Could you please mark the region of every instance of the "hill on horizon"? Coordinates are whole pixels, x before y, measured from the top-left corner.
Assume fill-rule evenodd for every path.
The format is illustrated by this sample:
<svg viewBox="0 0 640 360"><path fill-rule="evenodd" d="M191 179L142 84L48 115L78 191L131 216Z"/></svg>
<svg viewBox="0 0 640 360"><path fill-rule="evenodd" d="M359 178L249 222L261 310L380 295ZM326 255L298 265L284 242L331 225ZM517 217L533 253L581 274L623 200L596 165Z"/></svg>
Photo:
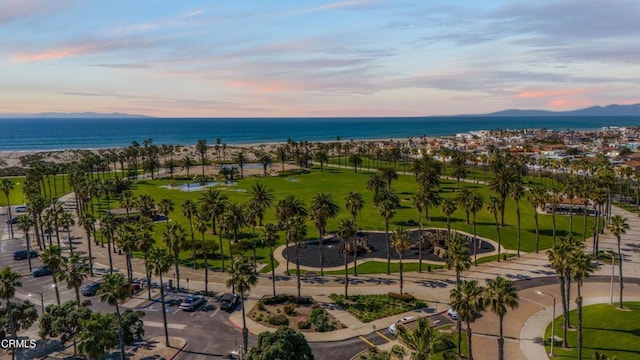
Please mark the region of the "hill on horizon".
<svg viewBox="0 0 640 360"><path fill-rule="evenodd" d="M636 104L626 105L613 104L605 106L597 106L567 111L534 110L528 110L512 109L485 114L467 115L460 115L463 116L476 116L499 117L530 117L534 116L538 117L549 116L640 116L640 103Z"/></svg>
<svg viewBox="0 0 640 360"><path fill-rule="evenodd" d="M25 118L40 119L44 119L48 118L53 119L68 119L72 118L76 119L80 119L84 118L89 119L125 118L152 118L153 116L135 114L121 113L107 113L85 112L72 112L68 113L54 112L42 112L44 113L24 114L0 114L0 118L11 118L20 119Z"/></svg>

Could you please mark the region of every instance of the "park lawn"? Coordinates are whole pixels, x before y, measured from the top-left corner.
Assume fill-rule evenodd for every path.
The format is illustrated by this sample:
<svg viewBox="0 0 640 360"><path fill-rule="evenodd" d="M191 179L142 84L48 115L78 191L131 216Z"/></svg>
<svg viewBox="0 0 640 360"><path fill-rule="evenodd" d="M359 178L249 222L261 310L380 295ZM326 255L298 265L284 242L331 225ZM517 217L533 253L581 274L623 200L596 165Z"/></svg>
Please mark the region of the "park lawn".
<svg viewBox="0 0 640 360"><path fill-rule="evenodd" d="M614 355L619 359L625 359L640 358L640 333L637 328L640 321L640 302L628 302L624 305L631 311L617 310L616 305L600 304L583 307L583 358L591 359L596 350L605 354L611 359ZM577 359L577 331L568 331L568 341L569 349L564 349L559 346L554 346L554 353L558 359ZM557 317L555 323L555 336L562 336L562 317ZM574 309L570 314L570 323L575 326L577 313ZM545 339L549 339L551 335L551 324L545 331ZM545 347L550 350L548 340Z"/></svg>
<svg viewBox="0 0 640 360"><path fill-rule="evenodd" d="M386 273L388 263L380 261L368 261L357 264L357 271L359 275L373 274ZM403 272L417 272L419 267L419 262L407 262L403 264ZM392 273L399 273L399 263L391 263L390 269ZM325 271L325 274L332 275L344 275L344 270L336 270L332 271ZM445 265L431 265L431 270L442 269ZM422 267L422 271L427 273L429 264L423 262ZM349 275L353 275L353 268L349 268Z"/></svg>
<svg viewBox="0 0 640 360"><path fill-rule="evenodd" d="M339 216L328 221L327 228L329 233L336 231L339 219L351 217L344 209L345 203L344 199L348 192L355 191L362 193L366 205L357 220L360 229L384 231L384 220L379 214L379 209L372 207L373 194L365 188L371 172L361 171L355 173L349 169L325 168L324 172L320 172L319 168L314 168L308 174L271 177L252 177L239 180L235 186L221 186L215 187L228 196L230 201L243 203L250 197L246 191L255 183L260 182L273 189L277 201L290 193L301 199L308 205L314 195L320 192L332 193L341 210ZM150 194L157 202L162 198L172 199L176 207L170 215L171 220L182 223L189 233L188 221L181 214L180 204L187 199L197 201L202 192L184 192L159 186L171 184L171 180L143 180L135 183L133 189L136 194ZM413 176L401 176L391 184L396 190L401 200L401 208L396 209L396 214L390 221L390 232L399 226L404 226L408 220L418 221L418 214L413 204L413 193L419 188ZM535 228L533 220L533 207L523 198L520 202L521 214L521 250L527 252L535 251ZM505 217L506 226L500 228L503 246L509 249L516 249L516 230L515 201L509 199L506 204ZM478 235L492 239L497 239L493 215L487 211L486 207L477 214ZM551 215L540 214L540 249L548 248L552 245ZM429 210L430 220L420 219L426 227L435 227L446 228L446 218L438 207ZM452 228L472 233L473 229L472 224L466 224L464 211L458 209L453 215L451 220ZM441 184L441 197L456 197L457 189L455 181L443 180ZM569 216L556 215L557 237L568 235ZM462 182L460 187L468 187L481 193L487 203L491 192L485 185ZM582 237L582 216L574 216L574 236ZM161 235L167 227L162 221L155 225L154 238L161 244ZM311 220L307 220L307 238L312 239L317 238L317 232ZM268 249L259 247L258 252L259 261L268 262ZM266 212L265 223L276 222L273 207ZM250 238L252 228L244 228L239 238ZM218 244L218 235L207 234L207 238ZM183 252L182 260L188 261L191 252ZM228 255L228 242L226 238L222 246ZM591 229L593 220L588 218L587 231ZM220 266L217 259L213 261L213 267ZM244 254L253 254L251 249ZM261 233L258 226L256 233ZM283 231L280 238L284 239ZM196 234L196 239L201 238Z"/></svg>
<svg viewBox="0 0 640 360"><path fill-rule="evenodd" d="M57 175L54 182L54 177L50 176L48 182L45 176L45 188L43 189L47 199L49 199L49 184L51 191L51 198L58 198L70 192L71 192L68 184L66 175ZM14 189L9 193L9 198L11 205L17 205L24 204L26 200L23 193L23 188L25 180L25 177L7 177L14 183ZM4 193L0 193L0 206L7 206L7 201Z"/></svg>

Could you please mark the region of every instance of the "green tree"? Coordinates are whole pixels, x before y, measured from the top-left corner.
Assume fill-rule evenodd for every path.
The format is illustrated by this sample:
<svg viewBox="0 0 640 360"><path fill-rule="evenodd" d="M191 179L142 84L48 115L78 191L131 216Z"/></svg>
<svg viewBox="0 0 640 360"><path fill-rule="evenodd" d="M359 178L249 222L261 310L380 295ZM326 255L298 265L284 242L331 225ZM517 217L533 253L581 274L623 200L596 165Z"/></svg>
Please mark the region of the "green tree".
<svg viewBox="0 0 640 360"><path fill-rule="evenodd" d="M312 350L303 334L297 332L289 327L281 326L274 332L263 332L259 334L256 346L251 348L246 357L247 360L270 360L274 359L285 360L314 360Z"/></svg>
<svg viewBox="0 0 640 360"><path fill-rule="evenodd" d="M399 270L400 290L400 294L403 294L403 268L402 257L405 251L409 248L410 242L410 235L408 230L401 227L398 227L393 233L391 237L392 239L391 245L396 251L399 257Z"/></svg>
<svg viewBox="0 0 640 360"><path fill-rule="evenodd" d="M356 221L357 216L362 210L364 206L364 200L362 194L354 191L350 191L347 195L345 199L345 209L351 214L354 221Z"/></svg>
<svg viewBox="0 0 640 360"><path fill-rule="evenodd" d="M323 150L319 150L321 151L316 152L313 160L321 164L320 165L321 172L323 172L324 164L325 164L329 161L327 152Z"/></svg>
<svg viewBox="0 0 640 360"><path fill-rule="evenodd" d="M590 254L586 254L582 249L576 249L571 256L568 265L568 274L577 282L577 297L575 301L577 306L577 325L578 335L577 339L578 345L578 359L582 360L583 338L583 332L582 305L583 301L581 289L583 284L583 280L596 270L593 263L593 258Z"/></svg>
<svg viewBox="0 0 640 360"><path fill-rule="evenodd" d="M487 210L493 214L498 242L498 262L500 262L501 246L501 238L500 225L498 219L498 214L500 213L502 204L501 200L496 196L490 196L489 201L487 205ZM475 261L477 263L477 257Z"/></svg>
<svg viewBox="0 0 640 360"><path fill-rule="evenodd" d="M28 257L27 255L29 271L32 271L32 263L30 253L31 255L31 242L29 232L34 225L33 217L28 216L21 216L18 221L17 224L18 229L24 233L27 247L27 251Z"/></svg>
<svg viewBox="0 0 640 360"><path fill-rule="evenodd" d="M245 295L250 291L253 286L257 284L258 279L254 272L248 259L243 257L238 257L233 260L231 265L227 270L229 277L225 283L227 287L233 287L240 293L242 308L243 327L242 331L243 337L243 353L246 353L248 348L248 330L246 326L245 303Z"/></svg>
<svg viewBox="0 0 640 360"><path fill-rule="evenodd" d="M390 199L387 199L380 204L380 215L384 218L385 224L385 237L387 257L387 275L391 274L390 273L390 251L389 230L389 223L390 219L394 217L396 213L395 211L396 203Z"/></svg>
<svg viewBox="0 0 640 360"><path fill-rule="evenodd" d="M202 169L202 176L204 179L205 175L206 155L208 149L207 140L205 139L199 139L198 141L197 139L196 150L200 156L200 161Z"/></svg>
<svg viewBox="0 0 640 360"><path fill-rule="evenodd" d="M339 205L335 201L332 194L322 192L317 194L312 197L309 211L310 215L319 234L319 242L321 266L321 276L324 276L324 262L325 256L324 252L323 241L326 231L327 221L337 216L340 209Z"/></svg>
<svg viewBox="0 0 640 360"><path fill-rule="evenodd" d="M103 359L104 352L118 345L118 334L115 330L118 328L117 321L112 314L103 314L99 312L92 312L88 318L84 318L81 322L80 332L77 336L80 343L77 350L82 354L86 355L90 359Z"/></svg>
<svg viewBox="0 0 640 360"><path fill-rule="evenodd" d="M94 215L88 212L85 212L80 215L79 219L79 223L84 229L87 237L88 255L90 271L90 276L94 276L93 269L93 260L91 240L91 233L95 231L96 219Z"/></svg>
<svg viewBox="0 0 640 360"><path fill-rule="evenodd" d="M12 219L11 204L10 198L10 194L14 189L14 184L11 179L3 178L0 182L0 190L4 193L7 203L8 219ZM13 223L9 221L10 237L13 238L14 236L13 227Z"/></svg>
<svg viewBox="0 0 640 360"><path fill-rule="evenodd" d="M98 291L98 295L101 302L107 303L115 307L118 326L118 330L120 349L121 359L124 360L127 358L125 350L125 346L123 326L122 315L119 307L119 303L127 298L130 292L130 288L123 275L119 273L109 274L104 275L102 285Z"/></svg>
<svg viewBox="0 0 640 360"><path fill-rule="evenodd" d="M189 225L191 241L192 249L192 254L193 268L196 269L196 243L194 234L193 223L193 218L197 212L197 205L192 200L188 199L181 204L182 215L188 219Z"/></svg>
<svg viewBox="0 0 640 360"><path fill-rule="evenodd" d="M473 242L473 248L474 262L477 267L477 250L478 246L477 231L477 224L476 217L478 212L483 208L484 202L484 198L480 193L474 192L467 201L466 205L466 209L472 214L473 228L473 236L474 234Z"/></svg>
<svg viewBox="0 0 640 360"><path fill-rule="evenodd" d="M521 237L521 222L520 201L524 194L524 188L521 181L515 181L510 189L510 196L515 200L516 206L517 233L517 256L520 257Z"/></svg>
<svg viewBox="0 0 640 360"><path fill-rule="evenodd" d="M265 185L261 183L254 183L249 190L249 195L250 197L249 202L255 205L259 211L257 215L259 222L259 226L263 226L263 221L266 210L270 208L274 204L275 196L273 190Z"/></svg>
<svg viewBox="0 0 640 360"><path fill-rule="evenodd" d="M163 274L167 272L172 267L172 256L164 249L154 248L150 250L147 263L146 262L147 271L159 277L160 283L161 300L165 338L165 346L169 347L168 325L166 315L166 309L163 278Z"/></svg>
<svg viewBox="0 0 640 360"><path fill-rule="evenodd" d="M501 226L505 226L504 219L504 211L506 199L512 191L513 187L522 181L518 173L513 166L504 164L495 168L492 174L492 177L488 183L489 189L496 193L501 199L502 204L501 213Z"/></svg>
<svg viewBox="0 0 640 360"><path fill-rule="evenodd" d="M247 161L247 159L243 152L241 151L237 153L234 159L240 169L240 176L243 177L243 168Z"/></svg>
<svg viewBox="0 0 640 360"><path fill-rule="evenodd" d="M348 295L348 285L349 281L348 276L348 266L347 260L349 253L348 248L350 242L357 233L357 225L353 219L340 219L338 226L337 234L340 239L342 239L342 252L344 261L345 275L345 299ZM356 246L355 242L352 242L352 246Z"/></svg>
<svg viewBox="0 0 640 360"><path fill-rule="evenodd" d="M448 198L444 198L442 202L441 209L447 218L447 240L450 241L451 239L451 216L457 209L456 202L452 199Z"/></svg>
<svg viewBox="0 0 640 360"><path fill-rule="evenodd" d="M199 200L200 205L205 209L211 218L212 230L213 234L217 234L216 220L222 215L226 207L228 199L226 195L222 194L220 190L210 188L202 194Z"/></svg>
<svg viewBox="0 0 640 360"><path fill-rule="evenodd" d="M158 203L158 207L159 211L165 216L167 227L169 224L169 214L174 211L174 202L170 199L166 198L162 198Z"/></svg>
<svg viewBox="0 0 640 360"><path fill-rule="evenodd" d="M278 229L277 225L269 223L263 229L263 234L260 236L265 245L269 247L269 254L270 264L272 276L272 280L273 296L276 297L276 288L275 283L276 279L275 274L275 266L274 261L273 248L277 243L279 239Z"/></svg>
<svg viewBox="0 0 640 360"><path fill-rule="evenodd" d="M554 244L552 248L547 250L547 254L550 266L554 269L559 279L562 307L563 305L563 347L567 347L567 332L569 324L567 295L566 286L566 280L569 260L573 249L570 243L564 239L560 239L562 240Z"/></svg>
<svg viewBox="0 0 640 360"><path fill-rule="evenodd" d="M186 235L185 234L182 225L179 223L172 223L167 226L166 230L162 235L164 243L169 251L173 254L174 258L175 270L176 274L177 286L178 291L181 291L180 283L179 262L179 256L180 252L185 246Z"/></svg>
<svg viewBox="0 0 640 360"><path fill-rule="evenodd" d="M623 258L621 251L621 236L626 233L626 226L628 228L627 219L619 215L615 215L610 218L610 224L608 230L616 237L617 241L617 251L618 255L617 258L619 265L619 288L620 292L619 307L620 309L624 308L623 303Z"/></svg>
<svg viewBox="0 0 640 360"><path fill-rule="evenodd" d="M201 234L202 248L204 255L205 279L205 293L208 294L208 285L209 281L208 272L208 249L206 243L205 234L208 228L208 215L203 210L195 212L196 227L197 231ZM224 255L221 247L221 259Z"/></svg>
<svg viewBox="0 0 640 360"><path fill-rule="evenodd" d="M468 350L467 359L473 360L472 339L472 334L471 323L475 321L476 314L482 312L485 307L483 295L484 291L483 287L478 285L477 281L473 280L466 280L456 284L455 288L451 289L450 293L451 305L452 309L457 312L459 318L466 323L467 343Z"/></svg>
<svg viewBox="0 0 640 360"><path fill-rule="evenodd" d="M111 247L114 239L117 226L118 226L113 215L108 213L103 215L100 221L100 232L103 238L107 239L108 250L107 250L109 262L110 269L110 273L113 273L113 263ZM104 248L104 241L102 245Z"/></svg>
<svg viewBox="0 0 640 360"><path fill-rule="evenodd" d="M540 238L539 229L538 208L544 206L545 202L545 190L541 187L531 187L528 199L533 208L533 212L535 227L535 241L536 243L535 248L535 252L538 253L539 251L539 242ZM586 207L584 210L586 215ZM586 225L586 219L585 222Z"/></svg>
<svg viewBox="0 0 640 360"><path fill-rule="evenodd" d="M80 306L81 303L79 290L82 285L83 281L87 279L90 273L89 259L85 257L81 257L78 253L74 253L67 257L63 257L61 263L60 270L57 276L59 280L64 281L69 289L73 288L75 292L77 305Z"/></svg>
<svg viewBox="0 0 640 360"><path fill-rule="evenodd" d="M288 243L295 243L296 247L296 271L297 285L298 299L302 298L301 297L301 284L300 261L299 250L301 243L306 237L306 229L305 218L301 216L295 216L289 219L285 227L286 239Z"/></svg>
<svg viewBox="0 0 640 360"><path fill-rule="evenodd" d="M43 265L50 269L53 273L53 280L57 303L59 306L60 302L60 299L57 273L59 272L62 261L62 252L60 247L56 245L52 245L45 249L40 256L41 261Z"/></svg>
<svg viewBox="0 0 640 360"><path fill-rule="evenodd" d="M518 307L518 301L519 299L518 292L513 281L498 276L494 279L488 279L486 290L484 295L485 299L485 303L493 313L497 315L499 319L498 359L499 360L504 360L504 343L503 326L504 318L509 308L514 309Z"/></svg>
<svg viewBox="0 0 640 360"><path fill-rule="evenodd" d="M427 318L420 318L417 322L416 326L412 331L401 325L397 326L398 338L411 350L411 360L429 360L435 354L451 347L453 344L445 334L441 333L437 329L432 326Z"/></svg>
<svg viewBox="0 0 640 360"><path fill-rule="evenodd" d="M71 339L74 343L74 354L76 351L76 339L82 328L82 323L84 319L88 319L92 313L89 300L79 305L73 301L67 301L60 305L48 305L45 309L39 321L39 335L43 338L52 337L58 337L63 345Z"/></svg>
<svg viewBox="0 0 640 360"><path fill-rule="evenodd" d="M15 326L11 300L15 295L17 288L22 286L21 279L20 281L21 276L19 273L12 271L10 267L5 267L0 270L0 298L4 299L6 303L8 324L9 324L9 331L13 339L17 339L17 330Z"/></svg>

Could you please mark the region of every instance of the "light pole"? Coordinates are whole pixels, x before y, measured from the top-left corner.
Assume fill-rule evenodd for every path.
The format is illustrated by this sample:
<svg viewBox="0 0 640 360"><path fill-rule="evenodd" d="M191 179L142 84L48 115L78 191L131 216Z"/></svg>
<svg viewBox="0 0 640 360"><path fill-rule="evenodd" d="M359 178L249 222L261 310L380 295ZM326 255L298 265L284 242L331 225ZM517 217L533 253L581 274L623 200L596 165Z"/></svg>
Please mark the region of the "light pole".
<svg viewBox="0 0 640 360"><path fill-rule="evenodd" d="M550 342L550 351L549 356L552 357L554 356L553 352L553 348L555 340L555 319L556 315L555 311L556 305L556 299L555 295L543 292L544 291L538 291L536 292L540 295L546 295L551 296L553 300L552 319L551 337Z"/></svg>
<svg viewBox="0 0 640 360"><path fill-rule="evenodd" d="M420 228L419 235L418 243L419 249L419 271L421 274L422 270L422 241L423 229L423 225L420 221L419 226L419 230Z"/></svg>
<svg viewBox="0 0 640 360"><path fill-rule="evenodd" d="M612 251L608 250L603 252L605 254L609 255L611 258L611 266L612 264L611 271L610 291L610 305L612 304L613 294L613 283L614 279L615 261L615 257Z"/></svg>

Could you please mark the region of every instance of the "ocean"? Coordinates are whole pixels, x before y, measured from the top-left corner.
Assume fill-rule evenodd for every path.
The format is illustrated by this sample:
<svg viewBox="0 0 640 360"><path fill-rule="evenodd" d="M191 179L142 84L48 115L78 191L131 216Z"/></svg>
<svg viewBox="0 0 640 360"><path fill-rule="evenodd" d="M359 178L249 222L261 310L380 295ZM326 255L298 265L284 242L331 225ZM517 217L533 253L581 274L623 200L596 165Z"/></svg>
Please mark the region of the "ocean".
<svg viewBox="0 0 640 360"><path fill-rule="evenodd" d="M424 135L428 137L449 135L477 130L506 129L599 129L605 126L640 126L640 117L466 117L391 117L369 118L172 118L58 119L0 119L0 151L18 151L109 148L129 146L134 139L140 143L150 137L154 144L188 145L196 143L198 139L206 139L212 145L218 137L226 144L238 144L284 142L289 138L296 141L334 141L338 135L343 141L351 139L399 139L411 136L415 138Z"/></svg>

